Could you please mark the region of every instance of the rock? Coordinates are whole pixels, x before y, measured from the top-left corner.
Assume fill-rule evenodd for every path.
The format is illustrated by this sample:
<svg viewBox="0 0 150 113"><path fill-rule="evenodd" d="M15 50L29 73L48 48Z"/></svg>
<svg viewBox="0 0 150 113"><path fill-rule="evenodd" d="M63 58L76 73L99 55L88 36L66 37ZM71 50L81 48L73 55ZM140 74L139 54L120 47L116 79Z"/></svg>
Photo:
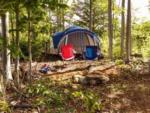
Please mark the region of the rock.
<svg viewBox="0 0 150 113"><path fill-rule="evenodd" d="M67 94L69 93L69 90L68 89L64 89L64 93Z"/></svg>
<svg viewBox="0 0 150 113"><path fill-rule="evenodd" d="M62 65L63 62L59 60L56 62L56 65Z"/></svg>
<svg viewBox="0 0 150 113"><path fill-rule="evenodd" d="M78 88L79 87L75 84L73 84L72 87L72 89L77 90Z"/></svg>
<svg viewBox="0 0 150 113"><path fill-rule="evenodd" d="M80 75L74 75L73 78L73 82L76 83L84 83L85 82L85 78L87 77Z"/></svg>
<svg viewBox="0 0 150 113"><path fill-rule="evenodd" d="M100 78L104 83L108 82L110 80L108 76L102 75L101 74Z"/></svg>
<svg viewBox="0 0 150 113"><path fill-rule="evenodd" d="M36 110L38 109L32 109L32 113L40 113Z"/></svg>
<svg viewBox="0 0 150 113"><path fill-rule="evenodd" d="M88 75L86 76L76 75L74 76L73 77L73 82L76 83L82 84L85 85L96 85L108 82L109 81L109 77L102 75Z"/></svg>
<svg viewBox="0 0 150 113"><path fill-rule="evenodd" d="M102 74L91 74L87 75L88 77L98 81L102 81L100 82L105 83L109 81L110 80L108 76L101 73Z"/></svg>
<svg viewBox="0 0 150 113"><path fill-rule="evenodd" d="M18 102L16 101L12 101L11 100L10 105L14 106L18 104Z"/></svg>
<svg viewBox="0 0 150 113"><path fill-rule="evenodd" d="M37 65L37 62L34 62L30 65L33 67Z"/></svg>

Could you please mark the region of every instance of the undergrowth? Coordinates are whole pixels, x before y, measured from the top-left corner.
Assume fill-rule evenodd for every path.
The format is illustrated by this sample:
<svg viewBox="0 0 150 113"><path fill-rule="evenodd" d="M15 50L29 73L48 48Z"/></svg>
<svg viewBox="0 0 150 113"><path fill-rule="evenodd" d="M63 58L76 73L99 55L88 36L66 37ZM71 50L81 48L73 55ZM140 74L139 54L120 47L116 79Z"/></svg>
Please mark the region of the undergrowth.
<svg viewBox="0 0 150 113"><path fill-rule="evenodd" d="M28 86L27 91L28 95L30 98L34 98L32 103L33 103L35 107L43 108L46 111L44 112L53 113L90 113L96 113L96 112L101 110L102 106L99 96L90 90L85 90L78 88L80 89L74 89L70 86L59 83L52 82L51 80L47 79L42 79L44 80L40 80L30 86Z"/></svg>

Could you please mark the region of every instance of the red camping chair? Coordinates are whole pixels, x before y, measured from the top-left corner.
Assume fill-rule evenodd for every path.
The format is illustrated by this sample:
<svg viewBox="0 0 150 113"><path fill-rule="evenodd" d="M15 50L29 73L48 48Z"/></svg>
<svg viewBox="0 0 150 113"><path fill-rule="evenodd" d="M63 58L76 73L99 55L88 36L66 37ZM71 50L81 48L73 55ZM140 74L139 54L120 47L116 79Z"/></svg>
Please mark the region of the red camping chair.
<svg viewBox="0 0 150 113"><path fill-rule="evenodd" d="M71 44L67 44L67 45L62 46L60 51L62 52L60 54L63 60L71 60L75 58L73 46Z"/></svg>

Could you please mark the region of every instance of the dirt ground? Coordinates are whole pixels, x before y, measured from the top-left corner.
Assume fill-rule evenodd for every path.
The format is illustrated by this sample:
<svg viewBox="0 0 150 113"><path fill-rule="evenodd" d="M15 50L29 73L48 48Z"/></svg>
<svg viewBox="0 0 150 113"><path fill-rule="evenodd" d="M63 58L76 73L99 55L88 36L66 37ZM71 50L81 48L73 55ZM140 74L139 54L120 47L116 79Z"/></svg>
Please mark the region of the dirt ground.
<svg viewBox="0 0 150 113"><path fill-rule="evenodd" d="M142 75L134 77L125 77L116 79L105 85L101 86L93 87L100 95L102 99L102 102L104 107L102 111L102 113L150 113L150 75L146 74L148 75Z"/></svg>
<svg viewBox="0 0 150 113"><path fill-rule="evenodd" d="M110 81L104 84L97 85L92 86L92 85L85 86L85 89L89 88L96 92L98 92L101 99L102 99L102 103L103 107L102 113L150 113L150 73L148 73L148 71L146 67L141 64L135 64L132 68L131 64L128 69L130 70L126 71L128 70L122 70L124 71L120 72L120 69L116 68L119 66L114 66L110 68L105 70L103 73L110 77ZM100 62L102 63L97 63L97 65L104 65L107 63L103 62L105 63ZM96 65L96 62L92 62L91 65L94 64ZM139 66L139 67L136 66L140 65ZM135 69L134 71L132 70Z"/></svg>
<svg viewBox="0 0 150 113"><path fill-rule="evenodd" d="M102 103L102 108L101 113L150 113L150 74L148 71L148 66L143 63L132 62L131 64L127 65L118 64L113 62L102 60L104 61L65 61L49 62L37 63L33 64L33 72L36 72L34 76L43 77L47 77L51 78L55 80L57 79L60 80L58 81L71 79L73 75L79 75L86 76L96 74L99 78L99 76L104 75L108 77L110 80L101 84L89 84L84 85L80 84L83 88L84 89L90 89L94 92L98 93ZM50 69L48 73L46 74L40 73L38 70L45 64L49 65L51 69ZM25 68L25 64L21 64L24 66ZM29 112L25 112L23 113L27 113Z"/></svg>

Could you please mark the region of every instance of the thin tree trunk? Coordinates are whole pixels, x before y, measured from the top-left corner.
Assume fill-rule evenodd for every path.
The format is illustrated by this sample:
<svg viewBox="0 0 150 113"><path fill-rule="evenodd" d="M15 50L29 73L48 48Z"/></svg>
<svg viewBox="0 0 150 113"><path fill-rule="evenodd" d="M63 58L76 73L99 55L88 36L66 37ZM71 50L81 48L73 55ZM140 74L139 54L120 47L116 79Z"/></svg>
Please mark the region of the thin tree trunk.
<svg viewBox="0 0 150 113"><path fill-rule="evenodd" d="M94 1L90 0L90 12L89 25L89 29L92 31L93 20L92 15L92 2Z"/></svg>
<svg viewBox="0 0 150 113"><path fill-rule="evenodd" d="M49 36L53 35L52 34L52 23L51 22L49 23L50 25L49 34L50 32ZM51 45L51 41L49 37L48 43L49 49L48 51L50 54L51 50L50 51L51 47L50 49ZM51 10L50 9L48 10L49 14L49 20L51 21L51 11L50 13Z"/></svg>
<svg viewBox="0 0 150 113"><path fill-rule="evenodd" d="M13 17L13 13L12 13L10 18L10 22L11 28L12 29L11 34L12 42L15 43L15 39L14 30L14 24Z"/></svg>
<svg viewBox="0 0 150 113"><path fill-rule="evenodd" d="M6 78L3 71L0 71L0 93L1 91L4 99L5 99L6 94L5 89L5 80L4 79ZM2 26L0 26L0 34L1 38L3 33L2 32ZM2 23L2 19L1 17L1 21ZM3 65L3 69L4 71L4 67ZM2 54L3 56L3 53ZM3 64L4 66L4 63Z"/></svg>
<svg viewBox="0 0 150 113"><path fill-rule="evenodd" d="M96 27L97 23L95 22L95 18L94 18L96 14L94 10L92 10L92 31L95 31L96 29Z"/></svg>
<svg viewBox="0 0 150 113"><path fill-rule="evenodd" d="M65 29L65 16L64 18L65 12L63 11L66 11L60 8L61 16L60 15L61 21L60 25L61 23L61 30L64 31ZM60 0L60 3L63 4L64 4L64 0Z"/></svg>
<svg viewBox="0 0 150 113"><path fill-rule="evenodd" d="M61 28L61 17L62 13L61 15L61 10L59 6L58 5L56 9L57 19L57 30L59 31L63 30ZM59 3L61 3L61 0L56 1Z"/></svg>
<svg viewBox="0 0 150 113"><path fill-rule="evenodd" d="M29 9L28 12L28 46L29 60L29 76L28 74L29 78L29 82L31 83L32 71L32 55L31 42L31 19L30 21L31 13Z"/></svg>
<svg viewBox="0 0 150 113"><path fill-rule="evenodd" d="M15 40L14 29L14 20L13 22L14 18L13 19L14 15L12 12L10 15L10 29L12 30L11 33L11 41L14 45L15 44ZM14 60L12 56L11 61L13 64L14 62Z"/></svg>
<svg viewBox="0 0 150 113"><path fill-rule="evenodd" d="M129 54L131 57L132 53L132 42L131 29L131 20L132 16L131 11L131 0L130 0L129 5L130 3L129 8Z"/></svg>
<svg viewBox="0 0 150 113"><path fill-rule="evenodd" d="M19 48L19 38L20 40L19 31L19 3L18 5L17 3L15 12L16 14L16 51L19 52L20 51ZM19 61L20 57L19 59L19 54L17 54L15 62L15 67L16 77L17 81L16 79L17 83L18 88L19 86Z"/></svg>
<svg viewBox="0 0 150 113"><path fill-rule="evenodd" d="M64 13L65 15L64 10L62 10L62 29L64 32L65 28L65 18L64 15L65 17Z"/></svg>
<svg viewBox="0 0 150 113"><path fill-rule="evenodd" d="M128 0L127 13L127 21L126 34L126 62L128 63L130 59L131 49L131 0Z"/></svg>
<svg viewBox="0 0 150 113"><path fill-rule="evenodd" d="M121 19L121 38L120 49L121 47L120 55L123 60L124 57L124 45L125 31L125 11L124 13L125 7L125 0L122 0L122 6Z"/></svg>
<svg viewBox="0 0 150 113"><path fill-rule="evenodd" d="M3 73L0 73L0 92L2 92L3 99L6 99L6 91L5 82L4 78L5 78L3 75Z"/></svg>
<svg viewBox="0 0 150 113"><path fill-rule="evenodd" d="M108 49L109 55L109 57L112 61L113 57L113 30L112 17L112 0L108 0L108 30L109 44L109 49L108 47L109 51Z"/></svg>
<svg viewBox="0 0 150 113"><path fill-rule="evenodd" d="M1 16L2 22L2 36L4 40L3 43L3 66L4 74L6 78L7 81L12 80L13 80L11 70L11 64L10 53L10 49L9 51L8 47L10 44L9 31L8 33L9 27L9 13L5 13L7 14L2 14L2 18Z"/></svg>

